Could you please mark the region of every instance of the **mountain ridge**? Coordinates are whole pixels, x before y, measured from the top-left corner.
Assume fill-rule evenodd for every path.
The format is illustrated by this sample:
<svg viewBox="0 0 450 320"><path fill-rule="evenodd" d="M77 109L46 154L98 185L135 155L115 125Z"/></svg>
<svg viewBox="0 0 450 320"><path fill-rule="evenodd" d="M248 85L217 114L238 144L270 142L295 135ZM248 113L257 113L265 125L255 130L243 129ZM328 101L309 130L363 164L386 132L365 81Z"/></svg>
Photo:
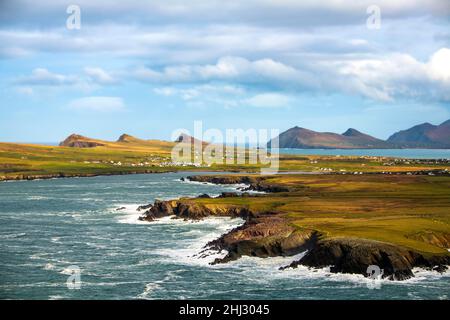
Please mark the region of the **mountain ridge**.
<svg viewBox="0 0 450 320"><path fill-rule="evenodd" d="M349 128L345 132L341 134L330 132L320 132L296 126L293 127L283 132L278 136L280 148L316 149L394 149L409 148L450 149L450 119L438 125L434 125L426 122L421 124L416 125L408 129L399 131L393 134L386 140L379 139L353 128ZM274 138L267 143L268 149L273 145Z"/></svg>
<svg viewBox="0 0 450 320"><path fill-rule="evenodd" d="M286 148L317 149L396 149L409 148L450 149L450 119L438 125L434 125L427 122L422 123L405 130L401 130L391 135L387 140L383 140L364 133L354 128L350 128L341 134L330 132L320 132L297 126L295 126L283 132L279 136L279 148ZM209 143L197 139L186 134L180 134L177 139L173 142L154 140L144 140L124 133L114 142L90 138L76 133L70 135L58 145L63 147L86 148L105 146L116 143L122 146L126 144L137 145L147 145L153 143L159 142L167 144L180 143L188 143L197 142L204 145ZM272 145L273 139L266 144L269 149Z"/></svg>
<svg viewBox="0 0 450 320"><path fill-rule="evenodd" d="M327 132L319 132L296 126L284 132L279 135L279 147L282 148L323 149L373 149L392 148L391 144L384 141L363 133L355 129L350 128L342 134ZM274 140L270 140L267 145L270 148Z"/></svg>
<svg viewBox="0 0 450 320"><path fill-rule="evenodd" d="M434 125L427 122L414 126L408 129L399 131L390 136L387 141L391 143L400 144L405 147L416 148L422 147L429 148L450 148L450 119L438 125Z"/></svg>

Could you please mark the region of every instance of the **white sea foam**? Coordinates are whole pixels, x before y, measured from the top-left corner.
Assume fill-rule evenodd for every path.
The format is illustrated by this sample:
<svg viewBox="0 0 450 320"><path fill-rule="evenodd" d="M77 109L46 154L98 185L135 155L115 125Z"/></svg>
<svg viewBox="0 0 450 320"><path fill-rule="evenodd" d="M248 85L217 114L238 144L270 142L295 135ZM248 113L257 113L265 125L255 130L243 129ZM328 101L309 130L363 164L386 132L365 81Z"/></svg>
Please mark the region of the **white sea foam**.
<svg viewBox="0 0 450 320"><path fill-rule="evenodd" d="M197 185L218 186L226 190L240 191L250 186L247 184L242 184L244 183L238 184L216 184L209 182L193 181L186 179L182 181L178 179L173 180L176 181L180 181L184 183ZM266 192L260 191L249 190L244 192L253 193L263 194Z"/></svg>
<svg viewBox="0 0 450 320"><path fill-rule="evenodd" d="M42 288L49 287L62 287L67 285L64 283L56 282L58 283L46 282L33 282L31 283L26 283L18 284L16 283L12 284L0 285L0 289L5 288L10 289L25 288L29 288L44 287Z"/></svg>
<svg viewBox="0 0 450 320"><path fill-rule="evenodd" d="M51 242L56 243L61 243L60 239L62 238L59 237L53 237L49 240L51 240Z"/></svg>
<svg viewBox="0 0 450 320"><path fill-rule="evenodd" d="M443 277L448 278L450 278L450 268L448 269L444 272L440 273L432 270L428 270L421 268L415 268L412 270L415 276L415 277L409 279L406 281L413 282L418 282L424 280L434 279L438 279Z"/></svg>
<svg viewBox="0 0 450 320"><path fill-rule="evenodd" d="M95 198L89 197L86 197L78 199L81 201L85 201L94 202L102 201L102 199Z"/></svg>
<svg viewBox="0 0 450 320"><path fill-rule="evenodd" d="M0 235L0 239L7 239L18 238L22 237L26 235L26 233L11 233L13 234L8 234Z"/></svg>
<svg viewBox="0 0 450 320"><path fill-rule="evenodd" d="M72 268L64 268L63 270L59 272L60 274L69 275L73 275L74 271L74 269Z"/></svg>
<svg viewBox="0 0 450 320"><path fill-rule="evenodd" d="M161 285L157 283L153 283L153 282L145 285L145 289L144 290L137 298L142 299L149 299L152 293L156 290L161 288Z"/></svg>
<svg viewBox="0 0 450 320"><path fill-rule="evenodd" d="M55 265L51 263L48 263L44 265L43 269L46 270L53 270L55 269Z"/></svg>
<svg viewBox="0 0 450 320"><path fill-rule="evenodd" d="M245 273L249 276L253 276L256 282L261 278L260 275L265 274L271 279L290 278L301 281L311 279L321 280L325 279L338 282L345 282L357 285L372 285L375 283L379 284L402 285L409 285L420 282L445 277L450 277L450 269L443 273L439 273L434 271L417 268L412 269L415 276L406 280L400 281L392 281L387 278L374 280L361 274L334 273L330 271L330 266L322 268L312 268L300 265L296 268L289 268L279 271L279 267L288 265L293 261L297 261L301 259L306 252L290 257L258 258L245 256L235 261L229 263L230 266L242 270L246 270Z"/></svg>
<svg viewBox="0 0 450 320"><path fill-rule="evenodd" d="M140 221L139 218L143 213L143 211L137 211L137 208L142 204L119 204L114 207L115 208L110 208L109 211L114 213L117 214L118 218L117 219L119 223L132 224L148 224L148 222L146 221ZM118 208L123 208L119 210L118 209Z"/></svg>
<svg viewBox="0 0 450 320"><path fill-rule="evenodd" d="M195 240L189 239L180 240L173 244L171 248L164 248L158 249L153 252L161 256L163 260L173 263L192 265L207 265L217 258L222 258L226 255L226 251L219 252L216 250L211 250L204 247L207 243L218 238L223 234L238 226L242 225L244 220L237 218L233 219L220 217L210 217L199 221L189 222L179 219L167 219L167 217L157 221L157 223L177 224L184 227L189 226L186 224L195 224L196 228L214 227L211 231L197 229L202 231L198 233L192 233L196 229L186 230L193 235L198 234L198 236Z"/></svg>
<svg viewBox="0 0 450 320"><path fill-rule="evenodd" d="M86 242L86 245L95 249L104 249L109 248L108 246L104 245L98 243Z"/></svg>
<svg viewBox="0 0 450 320"><path fill-rule="evenodd" d="M43 200L50 199L49 197L43 196L31 196L27 197L27 200L34 200L38 201L39 200Z"/></svg>
<svg viewBox="0 0 450 320"><path fill-rule="evenodd" d="M49 254L51 253L47 253L43 252L45 253L35 253L30 256L30 259L35 260L40 260L47 259L47 256L51 255Z"/></svg>
<svg viewBox="0 0 450 320"><path fill-rule="evenodd" d="M137 298L142 299L149 299L154 292L162 288L162 284L166 282L172 281L180 277L176 274L180 271L170 271L169 270L163 279L154 281L146 284L143 292L137 296Z"/></svg>

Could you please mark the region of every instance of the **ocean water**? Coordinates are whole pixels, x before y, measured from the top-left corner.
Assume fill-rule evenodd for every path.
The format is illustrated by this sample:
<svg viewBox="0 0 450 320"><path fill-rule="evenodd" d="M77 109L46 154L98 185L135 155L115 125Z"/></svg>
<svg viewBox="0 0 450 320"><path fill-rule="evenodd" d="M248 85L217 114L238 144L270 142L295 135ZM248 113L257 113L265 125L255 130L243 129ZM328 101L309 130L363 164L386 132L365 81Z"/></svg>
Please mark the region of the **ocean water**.
<svg viewBox="0 0 450 320"><path fill-rule="evenodd" d="M135 209L138 205L150 203L156 198L165 199L208 193L212 195L232 190L237 186L217 186L209 184L181 182L180 178L189 173L168 173L162 174L134 175L5 182L0 183L0 299L7 299L378 299L449 299L450 275L418 270L415 278L404 282L379 281L374 290L373 281L357 275L330 274L327 268L318 270L303 268L280 271L279 267L288 264L297 257L255 258L246 257L231 263L213 266L209 264L218 254L206 257L198 255L206 243L242 223L241 219L211 218L196 223L165 218L153 223L137 221L139 214ZM80 270L79 289L69 289L66 283L74 265ZM126 209L118 211L119 206Z"/></svg>
<svg viewBox="0 0 450 320"><path fill-rule="evenodd" d="M450 149L303 149L281 148L279 150L280 154L307 155L330 155L353 156L378 156L402 158L419 159L450 159Z"/></svg>

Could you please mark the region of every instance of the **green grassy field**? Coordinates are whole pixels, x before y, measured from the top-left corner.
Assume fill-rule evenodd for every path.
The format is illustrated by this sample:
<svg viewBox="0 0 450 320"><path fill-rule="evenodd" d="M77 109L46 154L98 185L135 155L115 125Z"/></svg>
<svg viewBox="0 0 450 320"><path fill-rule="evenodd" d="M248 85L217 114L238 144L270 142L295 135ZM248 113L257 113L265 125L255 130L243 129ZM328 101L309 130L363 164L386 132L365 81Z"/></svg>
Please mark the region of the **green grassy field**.
<svg viewBox="0 0 450 320"><path fill-rule="evenodd" d="M0 180L19 178L30 178L49 175L90 175L156 172L179 170L230 171L258 172L262 167L269 167L260 163L254 164L248 164L248 154L246 164L213 164L209 167L205 164L198 167L189 164L183 165L172 162L171 153L175 143L165 141L132 139L125 142L110 142L90 139L101 143L104 145L90 148L82 148L5 143L0 143ZM349 157L327 156L300 156L280 155L279 171L312 172L336 172L340 173L398 171L412 171L442 169L449 169L450 165L443 163L430 163L399 160L377 157Z"/></svg>
<svg viewBox="0 0 450 320"><path fill-rule="evenodd" d="M340 237L350 237L377 240L403 246L425 253L448 254L447 250L450 246L450 176L418 176L396 175L392 176L372 175L279 175L268 178L265 182L275 185L290 186L291 192L285 193L273 193L258 197L240 197L201 199L192 200L207 206L244 206L257 212L278 212L288 219L289 223L299 228L318 231L327 238Z"/></svg>

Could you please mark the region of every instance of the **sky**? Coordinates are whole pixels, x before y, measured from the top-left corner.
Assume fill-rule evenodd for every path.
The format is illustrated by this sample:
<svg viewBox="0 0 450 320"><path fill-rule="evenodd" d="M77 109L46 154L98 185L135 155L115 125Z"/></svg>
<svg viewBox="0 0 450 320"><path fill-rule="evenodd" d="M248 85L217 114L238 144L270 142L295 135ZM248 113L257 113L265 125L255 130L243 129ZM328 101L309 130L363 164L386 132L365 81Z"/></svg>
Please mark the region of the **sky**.
<svg viewBox="0 0 450 320"><path fill-rule="evenodd" d="M438 124L450 119L450 0L347 1L335 0L314 1L274 0L195 0L191 1L171 0L128 1L82 0L61 1L0 0L0 141L21 142L58 142L72 133L114 141L124 132L144 139L170 139L174 131L181 128L193 131L195 121L203 121L203 129L277 129L283 131L296 125L314 130L341 133L351 127L383 139L395 132L423 122ZM73 12L67 8L74 4L80 8L79 29L75 28Z"/></svg>

